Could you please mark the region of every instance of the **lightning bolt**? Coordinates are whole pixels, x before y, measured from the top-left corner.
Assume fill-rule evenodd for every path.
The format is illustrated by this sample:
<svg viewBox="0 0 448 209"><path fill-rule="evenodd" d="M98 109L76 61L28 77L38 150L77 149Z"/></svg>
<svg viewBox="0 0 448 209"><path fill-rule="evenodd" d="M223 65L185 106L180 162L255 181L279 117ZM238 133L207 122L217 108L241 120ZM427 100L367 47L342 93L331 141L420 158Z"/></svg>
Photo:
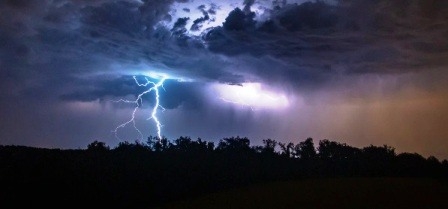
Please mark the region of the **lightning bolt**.
<svg viewBox="0 0 448 209"><path fill-rule="evenodd" d="M141 83L137 80L136 76L132 76L136 84L141 87L147 87L151 84L151 87L137 96L136 100L127 100L121 99L113 102L118 102L135 104L135 107L133 111L129 120L116 127L114 131L116 139L122 140L118 136L118 130L125 127L131 123L140 136L141 141L143 139L143 135L141 131L137 128L135 118L136 113L138 109L142 107L143 103L143 96L153 91L155 92L155 104L152 110L151 115L147 120L151 120L151 119L155 122L157 130L157 135L159 140L162 139L161 131L162 125L160 121L157 116L158 109L166 110L160 104L160 98L159 89L160 87L164 89L163 84L167 78L163 77L156 83L151 81L145 76L146 83Z"/></svg>

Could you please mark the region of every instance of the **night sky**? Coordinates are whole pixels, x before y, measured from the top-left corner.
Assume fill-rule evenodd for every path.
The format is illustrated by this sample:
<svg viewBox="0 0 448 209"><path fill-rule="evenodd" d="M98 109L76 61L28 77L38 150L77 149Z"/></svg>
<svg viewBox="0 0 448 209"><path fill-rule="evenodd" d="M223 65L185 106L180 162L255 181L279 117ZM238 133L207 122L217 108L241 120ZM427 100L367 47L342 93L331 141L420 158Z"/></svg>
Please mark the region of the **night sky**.
<svg viewBox="0 0 448 209"><path fill-rule="evenodd" d="M95 139L113 146L124 140L135 141L141 137L131 123L114 133L115 128L131 119L135 104L115 101L121 100L135 100L139 94L151 87L138 86L133 77L141 84L148 81L156 82L165 77L164 88L159 89L161 106L157 114L162 126L162 134L170 139L185 136L213 141L230 136L247 136L256 144L261 144L262 139L272 138L282 142L299 142L310 136L317 140L328 138L354 146L381 145L386 144L396 148L400 152L417 152L426 156L433 155L440 158L448 158L448 0L338 0L316 1L293 0L5 0L0 1L0 145L9 144L56 148L83 148ZM148 120L155 104L155 90L142 97L142 107L136 111L135 123L144 138L157 135L154 120Z"/></svg>

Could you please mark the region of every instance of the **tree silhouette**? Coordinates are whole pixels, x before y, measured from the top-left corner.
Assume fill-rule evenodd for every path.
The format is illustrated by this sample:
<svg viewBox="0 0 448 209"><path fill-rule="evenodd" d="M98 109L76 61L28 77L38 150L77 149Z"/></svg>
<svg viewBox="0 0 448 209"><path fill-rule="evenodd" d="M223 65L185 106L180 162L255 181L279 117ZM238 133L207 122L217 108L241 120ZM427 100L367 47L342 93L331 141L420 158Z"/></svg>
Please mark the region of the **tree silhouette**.
<svg viewBox="0 0 448 209"><path fill-rule="evenodd" d="M182 136L175 140L174 139L174 144L172 145L173 149L182 152L206 152L213 151L214 147L214 146L213 142L209 142L203 141L199 137L198 140L194 141L189 137Z"/></svg>
<svg viewBox="0 0 448 209"><path fill-rule="evenodd" d="M216 149L221 151L232 152L247 152L251 150L250 145L250 140L246 137L240 138L242 137L237 136L237 137L224 138L221 140L220 141Z"/></svg>
<svg viewBox="0 0 448 209"><path fill-rule="evenodd" d="M107 151L111 149L107 146L106 146L105 142L93 141L95 142L93 142L89 144L88 143L87 150L90 151Z"/></svg>
<svg viewBox="0 0 448 209"><path fill-rule="evenodd" d="M275 153L275 149L278 143L277 141L270 139L264 139L263 142L264 146L262 148L262 152L271 154Z"/></svg>
<svg viewBox="0 0 448 209"><path fill-rule="evenodd" d="M311 138L307 138L306 140L297 144L294 148L295 156L299 158L304 160L308 160L315 159L317 155L316 150L314 146L313 139Z"/></svg>
<svg viewBox="0 0 448 209"><path fill-rule="evenodd" d="M280 149L281 147L282 155L287 157L289 158L293 156L294 155L293 150L294 152L294 147L295 147L293 143L289 142L290 143L279 143Z"/></svg>
<svg viewBox="0 0 448 209"><path fill-rule="evenodd" d="M146 142L150 149L154 151L160 152L169 150L173 145L166 137L162 137L160 140L158 137L154 136L149 136Z"/></svg>
<svg viewBox="0 0 448 209"><path fill-rule="evenodd" d="M344 143L340 143L324 139L319 142L319 146L318 149L319 153L319 157L323 159L334 160L336 160L353 159L360 151L359 149L351 147Z"/></svg>

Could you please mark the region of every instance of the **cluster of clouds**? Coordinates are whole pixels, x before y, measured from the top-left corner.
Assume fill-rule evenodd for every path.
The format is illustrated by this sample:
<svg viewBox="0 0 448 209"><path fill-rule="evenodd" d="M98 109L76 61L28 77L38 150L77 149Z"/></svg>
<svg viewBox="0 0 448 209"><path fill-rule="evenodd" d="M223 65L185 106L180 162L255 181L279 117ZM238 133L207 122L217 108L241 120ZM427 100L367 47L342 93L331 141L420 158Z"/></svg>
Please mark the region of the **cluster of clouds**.
<svg viewBox="0 0 448 209"><path fill-rule="evenodd" d="M2 78L10 81L5 83L23 86L21 82L38 83L45 85L57 83L78 83L82 86L97 85L101 88L114 88L123 77L142 73L150 68L202 82L240 83L255 81L286 84L299 89L315 89L326 85L337 77L355 74L399 74L448 66L448 42L445 38L448 34L448 3L441 0L424 1L420 0L402 1L369 0L353 1L349 0L329 1L257 1L251 0L227 2L235 8L229 11L223 22L214 27L204 28L205 23L217 21L216 15L223 7L217 2L194 0L145 1L135 0L96 1L78 0L16 0L0 2L0 38L4 46L1 51ZM74 99L86 100L90 98L107 96L113 92L97 90L90 92L84 88L61 98ZM195 19L177 15L177 9L185 15L198 13L202 16ZM189 5L201 5L196 8L188 8ZM133 92L128 90L114 96ZM200 30L200 35L191 34ZM127 81L118 90L125 88ZM63 95L71 92L56 92ZM82 92L93 95L82 96ZM112 67L110 62L120 67Z"/></svg>
<svg viewBox="0 0 448 209"><path fill-rule="evenodd" d="M32 103L107 101L135 96L142 88L134 84L133 75L142 76L151 71L167 74L176 79L168 81L165 87L170 93L163 96L164 106L168 109L184 108L195 109L205 108L206 94L204 86L215 83L228 84L241 84L247 82L255 82L269 85L272 89L300 95L308 102L312 102L315 95L334 95L346 97L369 97L371 91L380 85L380 91L388 94L409 87L421 89L441 89L446 93L446 76L444 72L448 65L448 2L444 0L237 0L222 1L201 0L0 0L0 94L2 111L13 105L10 101L24 101L24 105Z"/></svg>

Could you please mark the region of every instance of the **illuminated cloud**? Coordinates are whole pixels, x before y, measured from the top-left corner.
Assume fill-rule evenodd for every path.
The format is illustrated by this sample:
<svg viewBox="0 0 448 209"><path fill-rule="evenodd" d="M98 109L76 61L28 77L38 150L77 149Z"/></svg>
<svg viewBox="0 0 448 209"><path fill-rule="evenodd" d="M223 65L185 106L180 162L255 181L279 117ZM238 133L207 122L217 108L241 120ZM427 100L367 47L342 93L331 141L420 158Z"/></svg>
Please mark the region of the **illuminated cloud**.
<svg viewBox="0 0 448 209"><path fill-rule="evenodd" d="M247 107L254 109L261 108L269 108L271 109L284 108L288 106L288 100L286 96L280 92L269 91L265 89L263 89L261 83L243 83L238 85L216 84L212 87L219 97L221 99L226 102Z"/></svg>

